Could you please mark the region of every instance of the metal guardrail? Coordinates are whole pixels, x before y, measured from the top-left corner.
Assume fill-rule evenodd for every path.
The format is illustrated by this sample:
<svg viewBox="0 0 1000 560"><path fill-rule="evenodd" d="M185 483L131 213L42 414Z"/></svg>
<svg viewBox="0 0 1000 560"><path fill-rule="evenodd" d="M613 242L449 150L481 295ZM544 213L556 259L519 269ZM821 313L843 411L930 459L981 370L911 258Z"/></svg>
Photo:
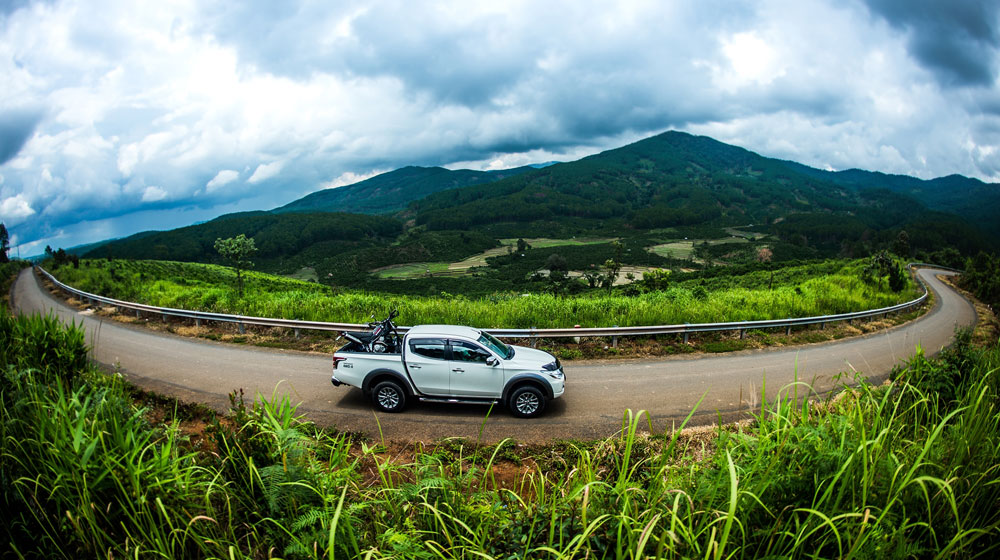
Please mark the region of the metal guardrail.
<svg viewBox="0 0 1000 560"><path fill-rule="evenodd" d="M486 329L490 333L501 338L529 338L534 346L539 338L592 337L612 337L615 344L618 336L634 336L668 334L682 334L686 343L690 333L724 331L740 331L742 337L747 330L758 329L785 328L788 334L792 327L856 320L902 312L925 302L929 295L926 285L918 278L925 292L921 296L913 300L892 306L870 310L832 315L769 320L628 327L575 328L541 329ZM60 289L91 303L97 302L123 309L135 310L137 317L144 313L162 315L165 322L168 317L179 317L193 319L200 327L201 321L211 321L235 323L242 334L245 325L290 328L298 335L300 330L334 331L338 332L364 330L370 328L364 324L336 323L254 317L158 307L114 299L81 291L60 282L45 269L34 267ZM962 272L951 268L921 263L909 263L907 269L919 266ZM400 326L398 330L405 333L410 327Z"/></svg>

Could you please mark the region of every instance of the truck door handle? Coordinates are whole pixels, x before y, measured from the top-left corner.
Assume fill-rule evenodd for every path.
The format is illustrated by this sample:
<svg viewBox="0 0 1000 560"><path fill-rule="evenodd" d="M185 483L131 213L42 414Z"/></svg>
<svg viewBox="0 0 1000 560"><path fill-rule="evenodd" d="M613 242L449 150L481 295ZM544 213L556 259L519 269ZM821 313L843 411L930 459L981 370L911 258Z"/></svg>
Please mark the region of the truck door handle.
<svg viewBox="0 0 1000 560"><path fill-rule="evenodd" d="M408 364L408 367L412 369L420 369L422 366L415 364Z"/></svg>
<svg viewBox="0 0 1000 560"><path fill-rule="evenodd" d="M451 371L458 373L463 373L464 371L464 369L459 368L455 368Z"/></svg>

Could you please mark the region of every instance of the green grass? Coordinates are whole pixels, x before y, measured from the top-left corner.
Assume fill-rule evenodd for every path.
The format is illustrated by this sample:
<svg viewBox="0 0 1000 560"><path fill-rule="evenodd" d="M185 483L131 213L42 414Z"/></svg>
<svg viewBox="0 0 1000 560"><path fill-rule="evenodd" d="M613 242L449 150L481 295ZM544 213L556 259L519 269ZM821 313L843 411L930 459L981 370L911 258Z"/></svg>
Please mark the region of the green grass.
<svg viewBox="0 0 1000 560"><path fill-rule="evenodd" d="M525 241L533 248L545 248L563 246L579 246L601 244L609 243L615 240L614 238L582 238L561 239L543 238L526 238ZM506 246L510 245L516 247L518 239L514 238L500 239L502 245Z"/></svg>
<svg viewBox="0 0 1000 560"><path fill-rule="evenodd" d="M313 267L303 267L295 272L286 276L292 279L310 282L318 282L319 280L317 272Z"/></svg>
<svg viewBox="0 0 1000 560"><path fill-rule="evenodd" d="M264 317L320 321L363 323L373 314L384 317L393 307L400 310L400 324L444 323L468 325L483 328L555 328L578 324L589 327L631 326L773 319L841 313L883 307L915 298L913 288L895 294L883 286L875 287L860 280L861 261L792 267L775 272L774 288L768 291L769 271L757 271L741 277L725 277L677 282L666 288L630 296L602 291L574 297L559 297L547 294L498 293L475 299L450 294L439 297L402 296L357 291L335 292L324 286L253 272L247 276L247 295L241 299L234 293L232 272L225 267L158 261L82 261L79 269L64 266L53 272L62 281L84 291L157 306Z"/></svg>
<svg viewBox="0 0 1000 560"><path fill-rule="evenodd" d="M1000 348L973 348L965 334L940 359L928 360L921 354L897 369L889 386L860 385L822 403L797 400L809 388L799 383L784 387L776 400L758 402L752 423L700 431L644 434L650 420L645 412L623 411L621 435L593 442L566 441L535 448L457 440L389 452L384 445L321 429L306 421L287 399L244 400L241 393L231 395L232 410L227 420L212 422L210 451L199 450L182 436L178 419L154 425L120 376L107 376L87 366L81 328L64 329L54 319L14 318L0 310L0 401L0 478L5 517L0 533L10 556L33 558L305 558L427 559L590 558L599 559L738 558L993 558L1000 545Z"/></svg>
<svg viewBox="0 0 1000 560"><path fill-rule="evenodd" d="M687 259L693 257L696 247L704 243L711 245L736 244L745 244L750 242L746 237L729 237L718 239L705 239L681 240L655 245L647 249L653 253L666 258L683 259Z"/></svg>
<svg viewBox="0 0 1000 560"><path fill-rule="evenodd" d="M373 272L380 278L405 279L437 275L448 272L450 263L430 262L424 263L413 263L394 265L378 269Z"/></svg>

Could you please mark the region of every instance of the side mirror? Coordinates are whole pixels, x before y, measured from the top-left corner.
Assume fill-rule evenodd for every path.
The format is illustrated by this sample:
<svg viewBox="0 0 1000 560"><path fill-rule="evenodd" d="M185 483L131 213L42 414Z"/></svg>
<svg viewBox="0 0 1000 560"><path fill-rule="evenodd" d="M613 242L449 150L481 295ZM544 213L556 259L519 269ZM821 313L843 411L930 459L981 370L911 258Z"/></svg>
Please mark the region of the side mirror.
<svg viewBox="0 0 1000 560"><path fill-rule="evenodd" d="M495 366L499 363L496 357L491 356L487 358L486 363L489 366Z"/></svg>

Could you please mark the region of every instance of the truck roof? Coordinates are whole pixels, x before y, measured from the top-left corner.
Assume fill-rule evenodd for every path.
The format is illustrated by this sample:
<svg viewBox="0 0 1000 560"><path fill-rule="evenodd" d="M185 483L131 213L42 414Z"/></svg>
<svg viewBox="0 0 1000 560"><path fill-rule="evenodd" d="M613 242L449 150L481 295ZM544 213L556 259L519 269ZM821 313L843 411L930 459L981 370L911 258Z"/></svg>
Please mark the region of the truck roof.
<svg viewBox="0 0 1000 560"><path fill-rule="evenodd" d="M434 336L441 337L456 336L476 340L480 335L480 330L471 327L455 325L419 325L411 328L406 332L407 336Z"/></svg>

